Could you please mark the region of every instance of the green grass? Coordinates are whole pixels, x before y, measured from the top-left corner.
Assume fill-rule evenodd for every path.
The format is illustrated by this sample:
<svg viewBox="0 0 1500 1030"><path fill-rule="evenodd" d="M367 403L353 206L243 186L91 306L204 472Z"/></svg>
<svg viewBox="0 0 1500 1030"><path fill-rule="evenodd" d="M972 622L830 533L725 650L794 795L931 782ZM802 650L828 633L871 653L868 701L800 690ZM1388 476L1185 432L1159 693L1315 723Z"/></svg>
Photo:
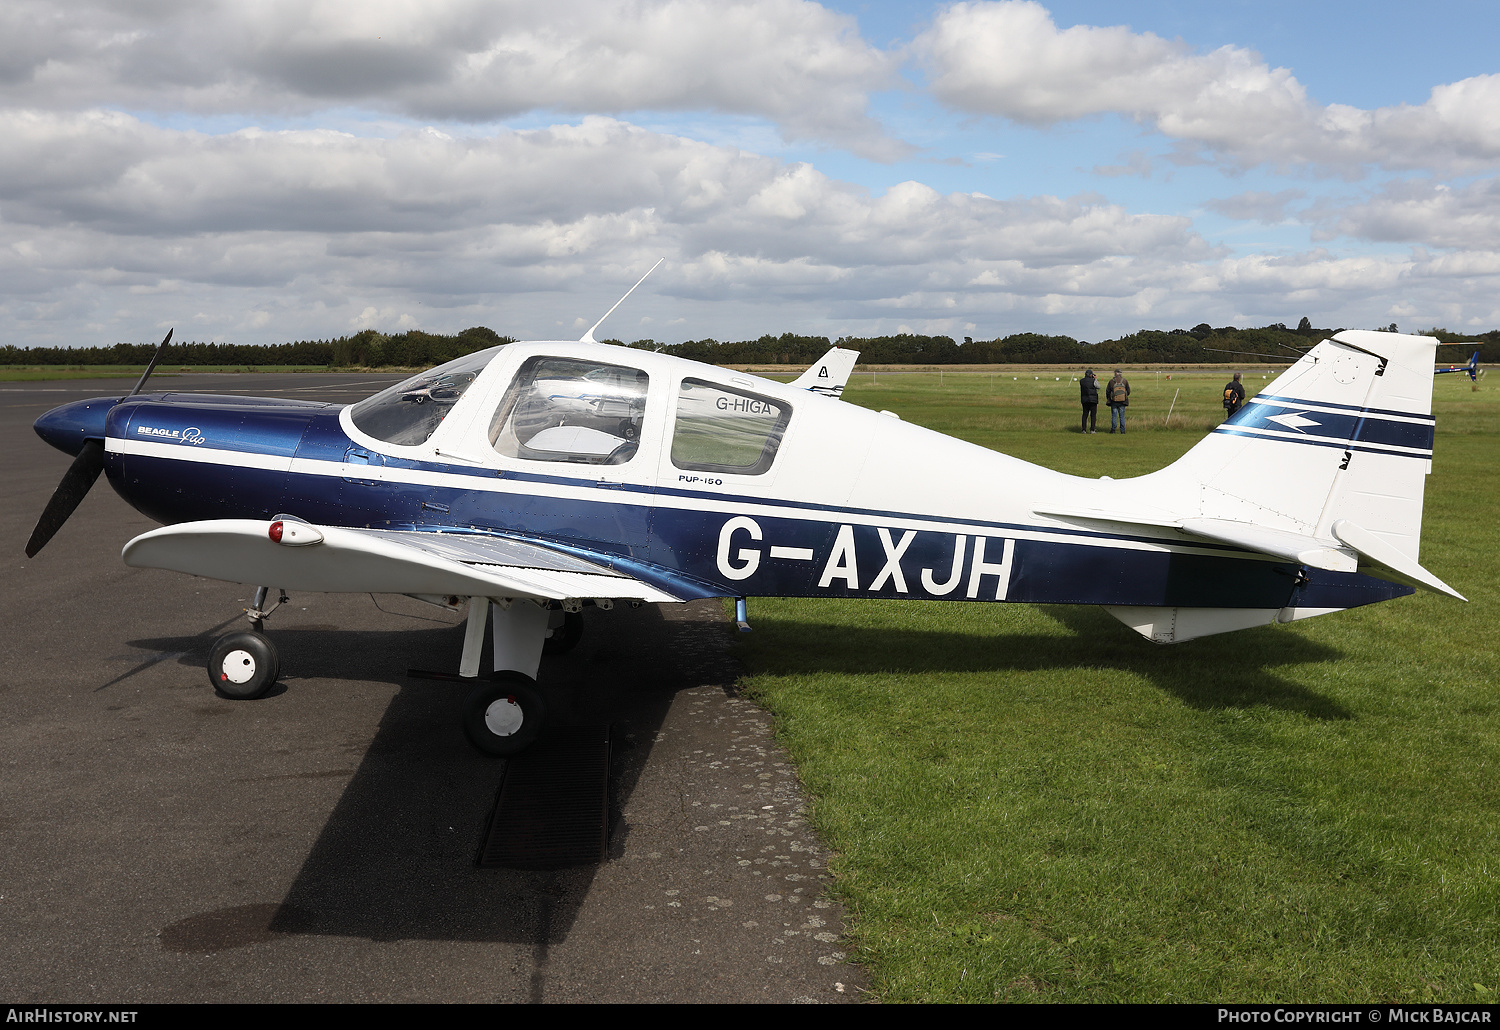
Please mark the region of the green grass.
<svg viewBox="0 0 1500 1030"><path fill-rule="evenodd" d="M1424 522L1423 563L1471 599L1467 605L1426 594L1296 623L1156 647L1094 607L766 599L751 605L754 633L740 639L749 692L769 708L812 796L814 822L835 854L836 889L851 914L851 955L865 964L885 1001L1495 1001L1500 977L1500 679L1491 630L1500 484L1493 472L1500 394L1451 375L1437 379L1438 436ZM1159 380L1134 374L1129 435L1078 435L1076 382L981 376L855 377L845 398L1049 466L1084 475L1135 475L1168 464L1218 422L1223 372ZM1165 427L1166 407L1179 387L1176 413Z"/></svg>

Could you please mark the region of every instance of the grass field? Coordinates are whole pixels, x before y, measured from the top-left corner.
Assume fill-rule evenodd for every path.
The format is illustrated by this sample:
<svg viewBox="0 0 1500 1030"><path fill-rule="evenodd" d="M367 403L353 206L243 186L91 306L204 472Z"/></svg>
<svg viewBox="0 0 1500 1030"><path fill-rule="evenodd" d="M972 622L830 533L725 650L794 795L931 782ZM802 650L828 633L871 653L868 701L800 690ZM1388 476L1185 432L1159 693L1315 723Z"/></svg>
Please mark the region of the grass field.
<svg viewBox="0 0 1500 1030"><path fill-rule="evenodd" d="M1437 450L1427 488L1422 563L1471 599L1469 605L1427 594L1309 620L1162 647L1150 644L1097 608L919 602L752 601L753 633L740 638L748 691L769 708L814 800L813 821L836 856L836 889L851 913L851 956L867 965L884 1001L1496 1001L1500 982L1500 672L1493 640L1500 392L1445 375L1436 383ZM1128 436L1078 434L1077 386L1069 374L854 376L845 398L1067 473L1124 478L1167 465L1218 423L1223 373L1134 375Z"/></svg>

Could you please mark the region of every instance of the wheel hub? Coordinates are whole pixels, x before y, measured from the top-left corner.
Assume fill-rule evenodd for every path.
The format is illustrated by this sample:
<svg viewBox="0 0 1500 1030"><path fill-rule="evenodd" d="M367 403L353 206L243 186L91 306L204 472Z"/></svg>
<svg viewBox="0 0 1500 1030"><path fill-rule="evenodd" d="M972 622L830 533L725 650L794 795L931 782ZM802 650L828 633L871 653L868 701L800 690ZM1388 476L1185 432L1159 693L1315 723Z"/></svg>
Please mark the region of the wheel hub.
<svg viewBox="0 0 1500 1030"><path fill-rule="evenodd" d="M256 665L254 656L244 650L236 650L229 652L221 662L221 679L237 684L242 684L249 681L255 675Z"/></svg>
<svg viewBox="0 0 1500 1030"><path fill-rule="evenodd" d="M488 730L497 736L510 736L519 730L524 722L524 713L513 697L498 699L490 704L485 711L485 724Z"/></svg>

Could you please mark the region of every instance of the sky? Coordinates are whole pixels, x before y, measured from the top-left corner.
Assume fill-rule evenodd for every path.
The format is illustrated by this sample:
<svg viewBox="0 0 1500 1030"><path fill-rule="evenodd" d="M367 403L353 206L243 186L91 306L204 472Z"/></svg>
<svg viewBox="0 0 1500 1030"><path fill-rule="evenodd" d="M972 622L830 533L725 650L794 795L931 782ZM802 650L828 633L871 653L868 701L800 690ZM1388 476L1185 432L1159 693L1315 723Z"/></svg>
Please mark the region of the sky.
<svg viewBox="0 0 1500 1030"><path fill-rule="evenodd" d="M1027 331L1102 340L1145 328L1270 324L1481 331L1500 326L1500 7L1480 2L1075 0L944 3L775 0L234 0L7 0L0 8L0 343L85 346L159 339L265 343L417 328L446 334L480 324L521 339L576 339L661 257L665 263L595 334L629 340L742 339L787 332L834 337L912 332L984 339Z"/></svg>

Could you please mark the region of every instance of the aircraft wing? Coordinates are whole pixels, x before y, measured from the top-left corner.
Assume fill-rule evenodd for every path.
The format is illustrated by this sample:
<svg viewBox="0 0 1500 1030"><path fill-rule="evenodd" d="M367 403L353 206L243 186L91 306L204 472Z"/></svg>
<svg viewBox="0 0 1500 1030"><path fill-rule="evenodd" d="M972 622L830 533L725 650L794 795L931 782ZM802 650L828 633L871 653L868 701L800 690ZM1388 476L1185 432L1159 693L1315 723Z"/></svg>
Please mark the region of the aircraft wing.
<svg viewBox="0 0 1500 1030"><path fill-rule="evenodd" d="M1121 523L1176 530L1185 534L1320 569L1338 572L1357 572L1466 600L1462 595L1394 547L1349 520L1339 520L1330 527L1336 543L1326 542L1311 536L1223 519L1193 517L1174 519L1156 514L1117 512L1100 509L1057 509L1036 511L1037 515L1084 523Z"/></svg>
<svg viewBox="0 0 1500 1030"><path fill-rule="evenodd" d="M688 590L678 595L602 564L607 558L594 561L525 540L490 535L336 528L288 520L225 519L185 523L166 527L136 537L123 548L124 563L133 567L165 569L227 581L301 591L393 593L436 596L531 598L543 600L594 599L676 602L697 595Z"/></svg>
<svg viewBox="0 0 1500 1030"><path fill-rule="evenodd" d="M835 346L789 385L835 398L840 398L861 352Z"/></svg>

